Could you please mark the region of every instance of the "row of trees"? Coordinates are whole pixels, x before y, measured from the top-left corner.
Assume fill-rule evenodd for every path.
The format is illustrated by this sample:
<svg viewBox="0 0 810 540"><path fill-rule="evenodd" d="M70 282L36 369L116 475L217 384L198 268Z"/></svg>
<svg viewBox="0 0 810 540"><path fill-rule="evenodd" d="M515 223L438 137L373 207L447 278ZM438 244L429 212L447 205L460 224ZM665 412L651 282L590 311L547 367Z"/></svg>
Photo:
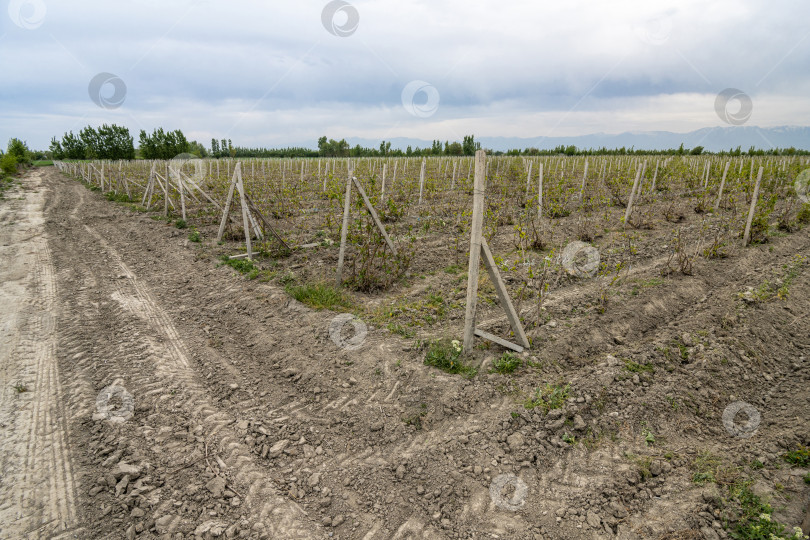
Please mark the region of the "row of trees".
<svg viewBox="0 0 810 540"><path fill-rule="evenodd" d="M726 151L714 152L707 152L703 146L697 146L691 149L686 148L682 142L678 149L654 150L646 150L622 147L615 149L610 149L603 147L596 149L591 148L587 149L577 147L573 145L566 146L562 145L558 146L553 149L541 150L536 148L514 149L503 152L494 152L493 155L533 156L542 155L618 155L691 155L712 154L724 156L739 156L743 155L756 156L772 155L777 156L810 155L810 151L797 149L793 147L785 149L775 148L767 150L758 149L752 146L747 152L743 152L740 147Z"/></svg>
<svg viewBox="0 0 810 540"><path fill-rule="evenodd" d="M329 139L325 136L318 139L318 150L314 157L386 157L391 156L395 157L410 156L449 156L474 155L475 151L481 149L480 143L476 143L472 134L464 137L462 143L436 140L433 141L431 147L422 149L418 147L414 149L410 145L404 150L391 148L391 142L383 140L378 148L365 148L358 145L351 148L344 138L339 141L333 139Z"/></svg>
<svg viewBox="0 0 810 540"><path fill-rule="evenodd" d="M53 137L50 146L51 155L55 159L109 159L114 160L135 158L135 151L132 138L127 127L105 124L98 128L88 126L82 129L77 136L72 131L65 133L60 141Z"/></svg>
<svg viewBox="0 0 810 540"><path fill-rule="evenodd" d="M321 136L317 142L317 150L301 147L275 148L254 148L234 146L231 139L211 139L211 150L196 141L188 141L181 130L168 131L158 127L150 134L140 130L138 157L145 159L170 159L180 154L186 153L202 158L247 158L251 157L274 158L303 157L408 157L431 156L472 156L482 145L475 141L474 135L463 136L463 142L433 140L430 147L423 148L407 146L405 150L393 148L390 141L382 141L377 149L358 146L351 147L345 139L336 140ZM128 128L105 124L98 128L87 126L76 135L71 132L65 133L61 140L52 139L50 149L51 157L57 159L135 159L136 153ZM535 148L515 149L504 152L487 150L492 155L536 156L541 155L645 155L659 154L680 155L699 155L707 152L701 145L688 150L682 143L678 149L658 150L642 150L632 147L587 149L561 145L553 149L539 149ZM762 150L752 147L746 152L738 148L714 153L718 155L738 156L791 155L810 155L810 151L793 148Z"/></svg>
<svg viewBox="0 0 810 540"><path fill-rule="evenodd" d="M161 159L166 160L171 159L181 154L188 153L189 147L189 142L181 130L166 131L162 128L158 128L153 131L151 135L142 130L140 131L139 140L139 150L141 158L146 159Z"/></svg>

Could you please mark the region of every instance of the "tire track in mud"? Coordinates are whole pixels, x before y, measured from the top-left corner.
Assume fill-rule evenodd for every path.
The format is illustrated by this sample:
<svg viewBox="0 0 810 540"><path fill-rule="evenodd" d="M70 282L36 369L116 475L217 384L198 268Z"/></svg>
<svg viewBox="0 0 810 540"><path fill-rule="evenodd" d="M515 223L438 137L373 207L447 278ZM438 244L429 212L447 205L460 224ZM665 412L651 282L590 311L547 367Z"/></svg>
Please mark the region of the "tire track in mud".
<svg viewBox="0 0 810 540"><path fill-rule="evenodd" d="M0 421L5 429L0 451L3 474L0 483L0 536L37 538L74 537L81 534L76 511L76 482L69 444L70 435L63 405L65 398L56 352L56 325L55 316L57 288L50 250L42 229L43 196L40 175L36 172L25 178L30 189L24 196L25 203L9 202L13 206L21 205L14 217L16 223L8 222L2 231L4 252L12 251L1 268L0 310L7 336L0 353L2 392L0 396Z"/></svg>
<svg viewBox="0 0 810 540"><path fill-rule="evenodd" d="M145 398L156 407L168 408L167 401L174 400L173 413L189 419L199 419L204 428L208 442L214 448L219 448L227 468L227 474L243 485L249 486L245 501L255 512L271 535L287 538L311 538L319 536L318 529L295 502L280 496L261 468L255 465L249 451L230 432L228 426L234 422L234 418L211 403L190 362L190 354L170 318L158 305L147 288L101 235L88 225L83 225L84 230L102 250L106 258L118 274L116 278L107 280L103 274L109 272L109 268L102 268L96 281L110 283L112 291L104 292L117 306L108 321L125 321L134 317L140 322L144 333L138 337L145 347L140 353L129 349L113 352L120 355L117 363L122 373L108 375L108 379L128 379L127 388L137 401ZM123 323L118 333L121 340L138 341L132 334L135 326ZM177 388L176 397L166 390ZM85 362L92 362L93 358L85 358ZM133 364L141 364L135 370Z"/></svg>

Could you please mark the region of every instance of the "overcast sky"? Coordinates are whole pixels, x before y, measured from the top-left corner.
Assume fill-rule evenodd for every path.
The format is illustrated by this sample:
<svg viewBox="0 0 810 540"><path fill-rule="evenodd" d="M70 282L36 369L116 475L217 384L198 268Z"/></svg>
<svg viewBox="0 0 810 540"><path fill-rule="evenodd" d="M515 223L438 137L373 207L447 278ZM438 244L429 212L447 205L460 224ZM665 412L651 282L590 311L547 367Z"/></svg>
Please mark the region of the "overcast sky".
<svg viewBox="0 0 810 540"><path fill-rule="evenodd" d="M374 2L166 0L162 1L4 0L8 9L0 13L0 142L17 135L34 148L47 148L51 136L105 122L128 126L137 140L139 129L179 129L208 147L211 138L231 138L237 146L314 145L319 136L385 139L396 137L461 140L462 135L526 137L659 130L682 132L736 122L763 127L810 124L810 4L807 0L663 1L545 1L378 0ZM730 87L745 95L727 102L723 119L716 109L717 94Z"/></svg>

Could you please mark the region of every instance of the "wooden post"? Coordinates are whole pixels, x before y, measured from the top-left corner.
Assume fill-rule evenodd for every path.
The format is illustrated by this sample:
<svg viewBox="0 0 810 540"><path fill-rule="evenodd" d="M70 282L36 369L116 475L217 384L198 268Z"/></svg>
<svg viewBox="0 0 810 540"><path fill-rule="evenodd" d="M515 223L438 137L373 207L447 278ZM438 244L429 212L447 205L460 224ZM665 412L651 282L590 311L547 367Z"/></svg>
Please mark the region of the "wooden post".
<svg viewBox="0 0 810 540"><path fill-rule="evenodd" d="M538 218L542 218L543 214L543 177L544 173L542 160L539 164L539 172L538 195Z"/></svg>
<svg viewBox="0 0 810 540"><path fill-rule="evenodd" d="M624 226L626 227L630 216L632 211L632 206L636 190L637 190L640 181L642 168L640 164L637 167L637 173L635 179L628 201L626 212L624 218Z"/></svg>
<svg viewBox="0 0 810 540"><path fill-rule="evenodd" d="M380 203L384 205L385 197L385 184L387 168L387 163L384 163L383 166L382 171L381 188L381 192Z"/></svg>
<svg viewBox="0 0 810 540"><path fill-rule="evenodd" d="M177 181L178 188L180 196L182 218L185 222L186 218L185 196L184 194L183 181L179 172L180 171L172 170L170 171L175 173L174 174Z"/></svg>
<svg viewBox="0 0 810 540"><path fill-rule="evenodd" d="M584 197L584 188L585 188L588 171L588 167L589 165L588 160L586 157L584 169L580 193L580 201L582 201Z"/></svg>
<svg viewBox="0 0 810 540"><path fill-rule="evenodd" d="M471 351L474 343L475 317L477 302L477 292L481 251L484 203L486 184L485 172L487 160L485 151L477 150L475 156L475 172L473 193L474 195L471 228L471 240L469 257L467 297L463 343L463 350L467 353Z"/></svg>
<svg viewBox="0 0 810 540"><path fill-rule="evenodd" d="M729 168L731 163L730 159L726 165L723 174L721 182L718 193L718 197L714 206L714 211L717 212L721 203L722 196L723 194L724 186Z"/></svg>
<svg viewBox="0 0 810 540"><path fill-rule="evenodd" d="M252 260L252 245L250 235L250 222L245 190L242 177L241 168L241 162L237 162L235 169L234 175L237 179L238 184L237 185L240 195L240 203L242 208L243 226L245 235L247 251L247 256L249 260Z"/></svg>
<svg viewBox="0 0 810 540"><path fill-rule="evenodd" d="M659 165L659 162L660 161L656 160L656 166L652 183L650 190L651 194L655 191L657 176L658 169Z"/></svg>
<svg viewBox="0 0 810 540"><path fill-rule="evenodd" d="M164 215L168 217L168 202L169 204L168 180L169 176L168 171L169 167L167 162L166 167L165 181L163 185L164 191Z"/></svg>
<svg viewBox="0 0 810 540"><path fill-rule="evenodd" d="M421 166L420 179L420 184L419 199L418 204L420 205L422 204L423 192L425 177L426 163L426 159L423 159Z"/></svg>
<svg viewBox="0 0 810 540"><path fill-rule="evenodd" d="M351 173L347 179L346 191L344 201L344 210L341 234L341 240L338 263L336 281L339 288L342 284L342 276L348 230L350 210L351 188L352 182Z"/></svg>
<svg viewBox="0 0 810 540"><path fill-rule="evenodd" d="M454 189L456 178L458 161L454 160L453 165L454 165L453 170L453 174L451 184L451 189Z"/></svg>
<svg viewBox="0 0 810 540"><path fill-rule="evenodd" d="M759 190L764 168L760 167L758 172L758 176L756 182L750 207L745 230L744 234L743 245L745 247L750 243L750 235L752 223L755 214L755 210L758 199Z"/></svg>
<svg viewBox="0 0 810 540"><path fill-rule="evenodd" d="M526 187L525 199L528 201L529 197L532 168L532 162L529 162L528 169Z"/></svg>

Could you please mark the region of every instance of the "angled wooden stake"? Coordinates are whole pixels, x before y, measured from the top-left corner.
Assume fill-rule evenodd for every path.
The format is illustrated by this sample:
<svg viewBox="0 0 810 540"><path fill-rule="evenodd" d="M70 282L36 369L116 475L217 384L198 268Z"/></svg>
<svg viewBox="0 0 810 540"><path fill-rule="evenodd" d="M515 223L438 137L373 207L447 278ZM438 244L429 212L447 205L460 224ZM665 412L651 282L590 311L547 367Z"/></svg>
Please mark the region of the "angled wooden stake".
<svg viewBox="0 0 810 540"><path fill-rule="evenodd" d="M217 238L217 242L221 241L222 237L223 237L229 214L233 199L234 191L236 187L237 181L235 174L231 181L227 198L223 209L223 213L219 229Z"/></svg>
<svg viewBox="0 0 810 540"><path fill-rule="evenodd" d="M373 219L373 220L383 236L387 244L395 256L397 255L397 251L380 220L374 208L371 204L362 186L354 175L352 179L366 206L366 207Z"/></svg>
<svg viewBox="0 0 810 540"><path fill-rule="evenodd" d="M525 348L529 348L530 346L522 324L509 296L508 292L502 280L493 256L487 243L485 238L482 237L481 249L485 264L491 280L495 288L500 303L506 314L511 327L520 345Z"/></svg>

